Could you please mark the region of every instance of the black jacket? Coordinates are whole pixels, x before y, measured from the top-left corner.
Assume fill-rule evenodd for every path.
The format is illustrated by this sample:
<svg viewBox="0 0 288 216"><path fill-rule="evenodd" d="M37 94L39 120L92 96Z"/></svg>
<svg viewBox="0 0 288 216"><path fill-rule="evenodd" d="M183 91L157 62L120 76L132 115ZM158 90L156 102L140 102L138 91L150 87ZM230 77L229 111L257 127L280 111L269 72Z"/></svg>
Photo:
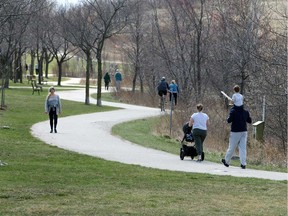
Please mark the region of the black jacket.
<svg viewBox="0 0 288 216"><path fill-rule="evenodd" d="M233 106L230 111L229 118L228 116L227 121L228 123L232 123L231 126L231 132L242 132L247 131L247 123L252 123L252 120L248 111L243 108L243 106L237 107L239 106Z"/></svg>
<svg viewBox="0 0 288 216"><path fill-rule="evenodd" d="M110 76L107 72L104 77L104 81L107 82L111 82Z"/></svg>
<svg viewBox="0 0 288 216"><path fill-rule="evenodd" d="M157 90L160 91L168 91L169 87L168 83L164 80L160 81L160 83L158 85Z"/></svg>

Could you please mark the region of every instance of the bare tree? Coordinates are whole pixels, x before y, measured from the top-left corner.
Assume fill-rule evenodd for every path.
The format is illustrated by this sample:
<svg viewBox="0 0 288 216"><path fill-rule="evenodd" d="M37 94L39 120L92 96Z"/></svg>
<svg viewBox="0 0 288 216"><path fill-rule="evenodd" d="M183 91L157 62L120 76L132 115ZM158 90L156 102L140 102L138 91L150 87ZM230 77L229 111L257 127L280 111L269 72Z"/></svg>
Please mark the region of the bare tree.
<svg viewBox="0 0 288 216"><path fill-rule="evenodd" d="M29 29L31 38L30 37L31 61L31 71L33 75L34 63L34 59L35 57L37 62L35 68L36 75L38 75L38 80L39 84L41 84L43 77L43 71L44 59L46 51L45 43L46 39L47 29L45 25L45 18L50 16L49 14L54 5L54 4L49 2L46 0L38 0L40 1L35 1L30 4L31 7L34 11L31 18Z"/></svg>
<svg viewBox="0 0 288 216"><path fill-rule="evenodd" d="M71 43L68 41L64 26L59 21L64 13L65 13L65 9L61 9L64 10L64 11L58 10L59 14L53 13L49 19L48 17L45 21L45 25L47 29L46 41L45 45L49 51L53 56L54 59L56 59L58 68L58 80L57 85L59 86L61 85L62 73L62 64L67 61L71 59L77 52L76 53L77 48L73 47Z"/></svg>
<svg viewBox="0 0 288 216"><path fill-rule="evenodd" d="M122 48L132 66L133 73L132 86L132 92L135 92L137 79L139 79L140 85L140 90L142 94L144 91L144 85L143 81L144 75L143 64L145 61L143 60L147 58L145 51L145 49L148 43L147 38L149 34L147 29L152 25L149 25L149 20L147 16L148 14L147 2L139 0L136 0L130 8L131 13L130 20L124 32L126 37L125 38L125 42Z"/></svg>
<svg viewBox="0 0 288 216"><path fill-rule="evenodd" d="M21 67L21 58L22 48L21 44L22 34L26 31L27 22L29 19L29 7L30 1L24 1L16 0L6 1L4 0L0 2L0 48L1 54L0 69L1 71L0 75L2 79L1 92L1 108L5 107L5 88L9 88L9 78L13 78L14 73L13 72L13 60L14 62L14 70L19 67ZM18 74L19 79L20 74Z"/></svg>
<svg viewBox="0 0 288 216"><path fill-rule="evenodd" d="M102 73L102 53L104 45L106 39L117 33L124 28L126 17L125 13L121 13L121 11L125 6L126 0L115 1L105 0L84 0L80 6L70 8L65 18L64 16L65 24L65 30L68 34L67 35L68 40L76 47L78 47L85 53L87 65L86 68L86 81L85 104L90 104L89 97L89 82L92 63L92 54L95 52L97 61L98 69L97 92L97 106L102 106L101 97Z"/></svg>
<svg viewBox="0 0 288 216"><path fill-rule="evenodd" d="M96 55L97 63L98 67L97 94L97 106L102 106L101 97L102 75L102 55L104 44L106 40L114 35L119 33L126 25L128 17L128 12L124 10L127 0L111 1L113 0L86 0L84 5L87 9L91 7L94 15L90 17L90 23L96 32L95 44L93 42L93 50Z"/></svg>
<svg viewBox="0 0 288 216"><path fill-rule="evenodd" d="M261 89L261 94L266 96L265 125L265 136L266 144L269 148L273 147L279 150L285 157L287 162L287 98L288 94L287 89L287 37L287 23L288 19L287 12L287 7L285 7L284 2L279 2L278 4L274 2L274 4L265 11L268 17L270 22L262 27L265 29L265 46L260 50L259 55L257 55L258 60L262 63L261 72L261 76L256 83L261 83L261 85L257 87Z"/></svg>
<svg viewBox="0 0 288 216"><path fill-rule="evenodd" d="M156 4L154 8L155 23L158 33L159 46L161 50L161 56L165 62L167 71L170 77L176 80L181 86L182 92L184 96L190 94L192 89L193 89L196 95L196 102L201 99L203 91L202 87L203 85L203 77L205 74L203 69L207 55L210 19L209 15L206 1L203 0L199 2L193 1L185 1L177 2L169 0L165 1L165 9L160 16Z"/></svg>
<svg viewBox="0 0 288 216"><path fill-rule="evenodd" d="M73 46L77 47L85 53L86 59L86 74L85 95L85 104L88 105L90 104L89 93L90 83L90 78L92 59L92 50L99 36L95 29L92 27L91 22L93 15L91 8L82 6L72 7L66 12L62 14L62 18L63 22L64 32L66 32L66 39L71 42Z"/></svg>
<svg viewBox="0 0 288 216"><path fill-rule="evenodd" d="M224 86L224 90L231 89L233 84L239 84L241 88L241 93L246 93L246 88L250 76L260 74L253 53L255 54L259 51L261 43L262 20L263 12L263 6L259 0L246 0L244 1L219 1L214 4L215 9L214 16L214 30L219 27L214 36L215 41L214 45L211 52L214 59L212 60L216 65L223 78L219 86ZM219 80L217 78L218 74L213 66L214 70L209 71L214 80ZM215 38L216 34L220 39ZM226 86L230 83L230 87Z"/></svg>

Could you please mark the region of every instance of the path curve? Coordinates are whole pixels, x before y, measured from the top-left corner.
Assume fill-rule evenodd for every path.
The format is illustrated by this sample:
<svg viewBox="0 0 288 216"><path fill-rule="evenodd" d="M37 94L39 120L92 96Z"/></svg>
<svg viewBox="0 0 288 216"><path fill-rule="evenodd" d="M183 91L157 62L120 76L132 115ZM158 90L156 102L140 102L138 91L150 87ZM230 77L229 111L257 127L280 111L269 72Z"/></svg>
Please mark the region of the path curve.
<svg viewBox="0 0 288 216"><path fill-rule="evenodd" d="M193 161L187 157L182 161L179 156L161 151L143 147L117 137L111 135L111 128L115 125L127 121L155 116L161 115L160 110L158 109L139 106L108 102L102 101L103 105L113 106L123 108L115 111L104 112L65 117L59 117L58 134L49 134L50 129L48 120L33 125L31 129L31 134L48 144L64 149L100 158L111 161L115 161L127 164L131 164L158 169L176 171L196 173L206 173L216 175L226 175L238 177L249 177L274 180L287 180L288 173L273 172L247 169L244 170L239 167L235 167L231 166L228 168L219 163L204 161L200 163ZM58 92L61 99L83 102L85 95L84 90L74 90L72 91L66 91ZM90 103L96 104L96 100L91 98ZM91 90L92 94L96 90Z"/></svg>

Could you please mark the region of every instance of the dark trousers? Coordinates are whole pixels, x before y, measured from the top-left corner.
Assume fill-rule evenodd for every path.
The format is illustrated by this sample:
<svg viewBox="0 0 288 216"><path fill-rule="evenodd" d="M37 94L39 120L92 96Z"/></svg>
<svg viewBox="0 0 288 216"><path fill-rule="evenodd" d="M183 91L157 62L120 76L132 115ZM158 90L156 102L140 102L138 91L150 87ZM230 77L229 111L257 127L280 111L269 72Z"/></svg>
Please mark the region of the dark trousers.
<svg viewBox="0 0 288 216"><path fill-rule="evenodd" d="M177 93L172 93L170 93L170 102L172 98L172 94L173 94L174 99L173 97L173 99L176 106L177 104Z"/></svg>
<svg viewBox="0 0 288 216"><path fill-rule="evenodd" d="M51 131L53 128L53 120L54 122L54 128L55 130L57 126L58 116L56 112L56 111L57 110L52 108L49 113L50 125Z"/></svg>
<svg viewBox="0 0 288 216"><path fill-rule="evenodd" d="M197 151L198 156L199 155L202 155L203 149L203 143L207 135L207 131L206 130L196 129L198 128L194 129L193 130L193 136L194 138Z"/></svg>
<svg viewBox="0 0 288 216"><path fill-rule="evenodd" d="M109 86L109 81L104 81L105 83L105 90L108 90Z"/></svg>

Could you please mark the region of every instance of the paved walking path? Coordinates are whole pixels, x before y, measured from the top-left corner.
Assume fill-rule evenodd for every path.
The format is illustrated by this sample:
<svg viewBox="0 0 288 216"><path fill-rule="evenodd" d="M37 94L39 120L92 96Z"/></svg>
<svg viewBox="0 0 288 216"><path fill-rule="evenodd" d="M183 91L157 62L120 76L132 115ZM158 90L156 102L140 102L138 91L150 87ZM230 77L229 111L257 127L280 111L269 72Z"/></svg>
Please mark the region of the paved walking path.
<svg viewBox="0 0 288 216"><path fill-rule="evenodd" d="M287 180L287 173L262 171L249 169L244 170L239 167L230 166L229 168L223 166L220 162L220 157L218 163L214 163L207 161L200 162L193 161L187 156L183 161L176 155L156 150L143 147L117 137L111 135L111 130L112 126L122 122L138 119L161 115L159 109L102 101L103 105L113 106L123 108L115 111L88 114L59 118L58 129L58 133L50 134L49 121L40 122L32 126L31 133L36 137L48 144L64 149L100 158L111 161L115 161L127 164L131 164L158 169L176 171L196 173L205 173L217 175L228 175L238 177L249 177L276 180ZM84 102L85 95L84 90L75 90L59 92L58 93L62 99ZM90 103L96 104L95 100L91 98ZM96 91L91 90L90 94ZM70 107L65 107L63 111L68 108Z"/></svg>

